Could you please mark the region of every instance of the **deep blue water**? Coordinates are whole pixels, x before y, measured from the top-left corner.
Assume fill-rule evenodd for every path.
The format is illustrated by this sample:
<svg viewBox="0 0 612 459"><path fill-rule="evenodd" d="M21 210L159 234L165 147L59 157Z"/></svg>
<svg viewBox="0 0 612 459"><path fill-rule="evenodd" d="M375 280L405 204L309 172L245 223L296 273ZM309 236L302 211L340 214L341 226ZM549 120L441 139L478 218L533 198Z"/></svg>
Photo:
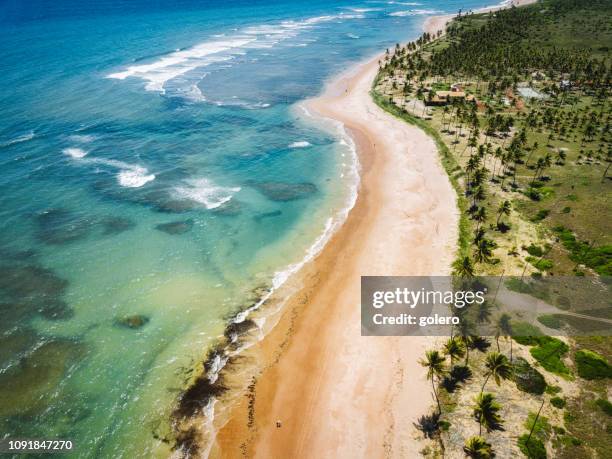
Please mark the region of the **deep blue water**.
<svg viewBox="0 0 612 459"><path fill-rule="evenodd" d="M320 92L326 80L355 63L400 41L417 37L428 14L484 5L478 1L379 2L375 1L96 1L59 0L51 1L4 1L0 3L0 308L0 434L8 436L74 438L81 456L129 457L166 452L151 432L164 432L170 409L189 371L223 329L224 319L251 301L253 288L270 285L289 264L299 262L351 196L352 151L339 130L314 123L297 108L299 102ZM129 328L124 319L137 316L141 323Z"/></svg>

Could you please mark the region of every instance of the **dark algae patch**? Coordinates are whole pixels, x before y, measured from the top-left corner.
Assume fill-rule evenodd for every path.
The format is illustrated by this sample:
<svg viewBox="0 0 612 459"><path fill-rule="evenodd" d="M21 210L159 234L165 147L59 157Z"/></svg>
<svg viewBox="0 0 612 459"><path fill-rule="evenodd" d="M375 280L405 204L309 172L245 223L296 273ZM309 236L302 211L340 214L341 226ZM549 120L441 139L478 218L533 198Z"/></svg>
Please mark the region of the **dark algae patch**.
<svg viewBox="0 0 612 459"><path fill-rule="evenodd" d="M180 235L189 232L193 228L194 222L191 218L187 220L170 222L168 223L156 225L156 229L165 233L172 235Z"/></svg>
<svg viewBox="0 0 612 459"><path fill-rule="evenodd" d="M12 365L0 375L0 418L7 419L14 416L34 415L42 413L52 401L54 391L63 379L67 370L84 355L85 348L80 342L65 339L55 339L46 342L20 358L18 363Z"/></svg>
<svg viewBox="0 0 612 459"><path fill-rule="evenodd" d="M276 182L272 181L266 182L250 181L246 183L257 190L269 199L273 201L291 201L305 198L317 192L318 190L317 186L311 182L296 183Z"/></svg>
<svg viewBox="0 0 612 459"><path fill-rule="evenodd" d="M69 282L57 276L52 271L37 265L26 265L16 264L0 266L0 309L3 313L3 319L8 323L15 323L20 320L39 314L47 319L69 319L74 312L62 299Z"/></svg>
<svg viewBox="0 0 612 459"><path fill-rule="evenodd" d="M64 245L84 238L88 236L95 222L84 216L63 208L57 208L44 211L36 215L36 236L42 242L49 245Z"/></svg>
<svg viewBox="0 0 612 459"><path fill-rule="evenodd" d="M116 235L135 228L136 224L134 220L124 217L116 217L110 216L102 219L101 224L103 229L102 232L103 235Z"/></svg>
<svg viewBox="0 0 612 459"><path fill-rule="evenodd" d="M117 326L125 328L134 329L139 329L145 326L151 319L147 316L139 314L133 314L135 315L124 316L115 318L114 323Z"/></svg>

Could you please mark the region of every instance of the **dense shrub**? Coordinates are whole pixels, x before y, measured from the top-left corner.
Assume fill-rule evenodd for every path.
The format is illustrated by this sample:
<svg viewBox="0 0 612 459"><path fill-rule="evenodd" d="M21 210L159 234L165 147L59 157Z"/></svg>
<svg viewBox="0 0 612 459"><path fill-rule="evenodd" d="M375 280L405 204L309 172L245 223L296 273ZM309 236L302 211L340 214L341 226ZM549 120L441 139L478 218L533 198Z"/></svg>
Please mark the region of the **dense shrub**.
<svg viewBox="0 0 612 459"><path fill-rule="evenodd" d="M551 372L562 375L569 374L570 372L568 368L562 363L561 358L570 350L566 343L556 338L546 336L538 337L538 345L530 350L531 355L541 364L543 368Z"/></svg>
<svg viewBox="0 0 612 459"><path fill-rule="evenodd" d="M612 403L605 399L599 399L594 403L600 408L609 416L612 416Z"/></svg>
<svg viewBox="0 0 612 459"><path fill-rule="evenodd" d="M535 394L543 394L547 386L546 382L542 374L535 369L524 359L519 357L513 362L514 374L513 378L518 389L524 392Z"/></svg>
<svg viewBox="0 0 612 459"><path fill-rule="evenodd" d="M553 406L560 409L564 408L566 406L566 402L563 398L559 397L552 397L550 401Z"/></svg>
<svg viewBox="0 0 612 459"><path fill-rule="evenodd" d="M599 379L612 377L612 368L604 357L593 351L582 349L576 352L575 359L578 375L583 378L591 380L594 379Z"/></svg>
<svg viewBox="0 0 612 459"><path fill-rule="evenodd" d="M542 441L533 435L527 442L529 435L525 434L518 438L518 446L521 451L527 458L532 459L546 459L547 456L545 447Z"/></svg>

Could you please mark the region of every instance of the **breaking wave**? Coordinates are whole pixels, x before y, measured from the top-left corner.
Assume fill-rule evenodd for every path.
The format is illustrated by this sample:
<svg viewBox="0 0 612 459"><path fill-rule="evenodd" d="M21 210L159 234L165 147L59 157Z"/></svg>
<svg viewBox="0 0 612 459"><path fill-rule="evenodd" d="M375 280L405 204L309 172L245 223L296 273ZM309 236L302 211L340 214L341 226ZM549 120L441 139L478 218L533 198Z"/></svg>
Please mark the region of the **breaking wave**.
<svg viewBox="0 0 612 459"><path fill-rule="evenodd" d="M211 180L204 178L186 180L183 185L175 188L176 197L188 199L204 205L208 209L214 209L230 201L235 194L242 189L239 187L223 187L215 185Z"/></svg>
<svg viewBox="0 0 612 459"><path fill-rule="evenodd" d="M338 14L322 16L299 20L287 20L274 24L251 26L238 31L232 36L216 35L213 40L201 43L190 48L178 50L165 55L159 59L150 63L133 65L129 66L123 70L109 74L106 78L122 80L133 77L142 79L146 82L145 89L149 91L155 91L165 94L167 89L166 84L171 80L181 77L181 84L185 84L188 89L182 91L192 96L194 84L206 75L202 72L195 71L213 64L230 61L253 49L264 49L273 47L282 41L295 37L303 31L310 29L321 23L337 20L363 18L363 14L353 14L342 13ZM176 94L182 96L180 89Z"/></svg>

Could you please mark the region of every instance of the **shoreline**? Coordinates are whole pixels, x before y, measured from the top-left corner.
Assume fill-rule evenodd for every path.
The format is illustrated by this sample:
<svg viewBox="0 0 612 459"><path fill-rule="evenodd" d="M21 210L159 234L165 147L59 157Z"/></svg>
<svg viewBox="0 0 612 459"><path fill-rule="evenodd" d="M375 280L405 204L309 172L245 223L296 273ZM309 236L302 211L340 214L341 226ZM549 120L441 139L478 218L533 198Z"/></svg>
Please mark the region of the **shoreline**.
<svg viewBox="0 0 612 459"><path fill-rule="evenodd" d="M321 117L342 123L357 145L361 168L361 184L356 202L346 220L321 251L299 274L303 287L286 304L275 327L259 342L247 350L242 358L264 369L252 379L245 397L226 409L211 450L211 457L259 456L264 457L292 457L305 455L330 457L335 454L376 456L418 448L422 442L412 424L432 403L429 385L417 360L434 338L360 337L359 289L361 275L417 275L448 274L455 251L458 213L455 194L440 162L434 141L417 128L394 118L375 105L369 93L377 68L377 57L344 74L328 85L323 96L306 103L307 109Z"/></svg>

